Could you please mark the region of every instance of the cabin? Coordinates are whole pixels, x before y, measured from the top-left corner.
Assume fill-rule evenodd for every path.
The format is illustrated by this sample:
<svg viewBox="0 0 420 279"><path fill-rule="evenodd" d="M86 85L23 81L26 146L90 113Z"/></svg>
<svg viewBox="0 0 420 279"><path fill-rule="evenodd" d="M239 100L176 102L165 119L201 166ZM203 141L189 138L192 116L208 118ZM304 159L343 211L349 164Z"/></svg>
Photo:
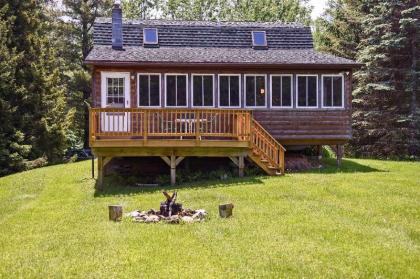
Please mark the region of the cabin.
<svg viewBox="0 0 420 279"><path fill-rule="evenodd" d="M114 4L111 18L99 18L95 21L93 35L94 46L84 61L92 68L93 85L92 106L90 110L89 129L90 146L98 159L98 184L102 185L105 165L114 157L160 157L169 166L172 184L176 183L176 166L187 156L210 157L229 157L238 168L239 175L243 175L245 159L250 160L260 167L269 175L282 175L285 171L284 158L286 149L298 146L312 146L333 145L339 150L351 137L351 98L352 70L358 66L354 61L315 51L310 27L295 23L265 22L225 22L158 20L126 20L122 18L122 6Z"/></svg>

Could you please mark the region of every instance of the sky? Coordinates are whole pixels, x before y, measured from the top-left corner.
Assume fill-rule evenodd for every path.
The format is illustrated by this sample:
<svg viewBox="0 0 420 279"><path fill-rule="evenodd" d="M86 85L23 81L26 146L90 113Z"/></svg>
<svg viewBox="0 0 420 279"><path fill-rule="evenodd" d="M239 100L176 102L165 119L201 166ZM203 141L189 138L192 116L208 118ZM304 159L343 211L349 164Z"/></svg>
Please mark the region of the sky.
<svg viewBox="0 0 420 279"><path fill-rule="evenodd" d="M310 5L314 7L311 15L312 19L316 19L318 17L322 14L326 7L327 3L328 0L310 0L309 3Z"/></svg>

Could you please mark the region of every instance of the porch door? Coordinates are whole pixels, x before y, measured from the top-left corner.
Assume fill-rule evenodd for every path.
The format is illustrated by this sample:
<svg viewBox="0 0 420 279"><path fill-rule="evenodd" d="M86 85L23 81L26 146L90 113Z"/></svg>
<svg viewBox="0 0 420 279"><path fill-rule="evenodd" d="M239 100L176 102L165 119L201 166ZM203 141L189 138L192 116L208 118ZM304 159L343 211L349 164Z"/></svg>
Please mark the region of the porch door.
<svg viewBox="0 0 420 279"><path fill-rule="evenodd" d="M130 73L123 73L111 72L107 73L101 72L101 108L130 108L131 101L130 98ZM130 132L130 112L103 112L101 115L101 130L104 132Z"/></svg>

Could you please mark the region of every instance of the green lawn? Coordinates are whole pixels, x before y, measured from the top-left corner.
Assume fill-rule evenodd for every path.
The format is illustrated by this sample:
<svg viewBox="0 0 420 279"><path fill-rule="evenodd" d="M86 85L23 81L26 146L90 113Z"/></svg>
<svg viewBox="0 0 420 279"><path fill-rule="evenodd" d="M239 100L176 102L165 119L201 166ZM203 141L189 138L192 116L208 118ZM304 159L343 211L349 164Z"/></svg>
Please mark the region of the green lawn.
<svg viewBox="0 0 420 279"><path fill-rule="evenodd" d="M133 188L112 188L103 193L95 193L94 182L90 177L90 161L48 167L0 178L0 278L28 277L141 278L169 277L174 278L299 277L384 278L420 278L420 163L367 160L345 160L343 168L339 170L332 166L324 170L305 173L289 174L284 177L255 177L222 182L197 183L178 187L180 201L186 206L193 208L206 208L211 218L205 223L176 225L162 224L137 224L126 221L119 223L108 222L107 204L121 203L126 210L157 208L163 197L159 189L143 191ZM218 203L231 202L235 204L234 217L230 219L218 219Z"/></svg>

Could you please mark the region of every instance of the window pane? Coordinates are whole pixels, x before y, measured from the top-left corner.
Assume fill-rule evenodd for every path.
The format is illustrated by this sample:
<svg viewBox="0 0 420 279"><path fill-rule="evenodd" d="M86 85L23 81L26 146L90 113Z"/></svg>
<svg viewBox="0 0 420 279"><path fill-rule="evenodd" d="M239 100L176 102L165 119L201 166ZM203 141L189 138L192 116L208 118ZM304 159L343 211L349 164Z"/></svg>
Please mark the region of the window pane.
<svg viewBox="0 0 420 279"><path fill-rule="evenodd" d="M253 76L247 76L246 79L246 106L255 106L255 77Z"/></svg>
<svg viewBox="0 0 420 279"><path fill-rule="evenodd" d="M307 105L310 106L316 106L317 102L317 87L317 77L313 76L309 76L308 79L308 98Z"/></svg>
<svg viewBox="0 0 420 279"><path fill-rule="evenodd" d="M203 86L202 80L202 76L194 76L193 79L193 105L196 106L202 106L203 102L202 97L202 84Z"/></svg>
<svg viewBox="0 0 420 279"><path fill-rule="evenodd" d="M332 78L330 77L324 77L323 80L323 101L324 106L332 106Z"/></svg>
<svg viewBox="0 0 420 279"><path fill-rule="evenodd" d="M150 78L150 106L159 106L160 104L160 76L158 75L151 75Z"/></svg>
<svg viewBox="0 0 420 279"><path fill-rule="evenodd" d="M220 76L219 81L219 100L220 106L229 106L229 76Z"/></svg>
<svg viewBox="0 0 420 279"><path fill-rule="evenodd" d="M211 76L205 76L203 77L204 97L204 106L213 106L213 77Z"/></svg>
<svg viewBox="0 0 420 279"><path fill-rule="evenodd" d="M257 76L256 79L257 84L256 91L256 106L265 106L265 99L266 94L265 81L265 77L263 76Z"/></svg>
<svg viewBox="0 0 420 279"><path fill-rule="evenodd" d="M298 79L298 86L297 90L298 98L298 106L306 106L306 77L302 76L299 76Z"/></svg>
<svg viewBox="0 0 420 279"><path fill-rule="evenodd" d="M140 75L139 80L139 105L142 106L149 106L149 76L147 75Z"/></svg>
<svg viewBox="0 0 420 279"><path fill-rule="evenodd" d="M240 85L239 84L240 80L239 76L231 76L230 79L230 106L239 106L240 102L240 93L239 89Z"/></svg>
<svg viewBox="0 0 420 279"><path fill-rule="evenodd" d="M340 107L343 105L342 102L342 98L343 94L342 89L342 84L343 80L342 77L333 77L333 106Z"/></svg>
<svg viewBox="0 0 420 279"><path fill-rule="evenodd" d="M281 82L282 90L282 106L291 106L292 104L292 78L289 76L285 76L287 77L282 77L282 84Z"/></svg>
<svg viewBox="0 0 420 279"><path fill-rule="evenodd" d="M147 44L156 44L158 39L157 38L157 29L153 28L144 28L144 43Z"/></svg>
<svg viewBox="0 0 420 279"><path fill-rule="evenodd" d="M186 86L186 76L180 76L177 76L177 106L185 106L187 105Z"/></svg>
<svg viewBox="0 0 420 279"><path fill-rule="evenodd" d="M125 100L124 89L124 78L107 78L106 84L107 86L106 90L107 96L106 100L107 104L107 105L111 105L113 107L124 107Z"/></svg>
<svg viewBox="0 0 420 279"><path fill-rule="evenodd" d="M273 76L272 79L271 90L272 88L272 105L275 106L281 106L281 77L277 76Z"/></svg>
<svg viewBox="0 0 420 279"><path fill-rule="evenodd" d="M169 106L176 106L176 76L167 76L166 79L166 104Z"/></svg>
<svg viewBox="0 0 420 279"><path fill-rule="evenodd" d="M265 46L266 44L266 36L265 32L261 31L253 31L253 45L256 46Z"/></svg>

